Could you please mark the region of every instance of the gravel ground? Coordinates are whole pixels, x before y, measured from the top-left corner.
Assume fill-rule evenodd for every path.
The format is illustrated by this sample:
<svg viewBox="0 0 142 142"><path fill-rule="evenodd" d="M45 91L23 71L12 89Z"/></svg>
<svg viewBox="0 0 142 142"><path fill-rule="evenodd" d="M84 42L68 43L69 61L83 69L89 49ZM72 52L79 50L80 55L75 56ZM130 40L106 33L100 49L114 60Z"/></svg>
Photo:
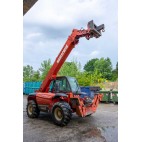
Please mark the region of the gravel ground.
<svg viewBox="0 0 142 142"><path fill-rule="evenodd" d="M39 118L33 119L28 118L26 113L26 109L27 99L26 101L27 96L24 95L23 98L23 142L118 142L118 105L110 104L106 104L100 103L96 112L92 115L84 118L80 117L79 117L75 114L74 113L72 119L70 122L67 126L63 127L61 127L54 125L49 114L43 113L40 114Z"/></svg>

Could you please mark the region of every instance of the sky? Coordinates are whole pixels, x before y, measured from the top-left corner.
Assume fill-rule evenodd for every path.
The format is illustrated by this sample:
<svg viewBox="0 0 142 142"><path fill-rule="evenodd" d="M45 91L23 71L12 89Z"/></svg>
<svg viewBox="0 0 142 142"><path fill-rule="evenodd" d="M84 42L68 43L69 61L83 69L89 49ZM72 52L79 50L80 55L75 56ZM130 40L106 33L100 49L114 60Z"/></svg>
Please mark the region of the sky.
<svg viewBox="0 0 142 142"><path fill-rule="evenodd" d="M89 41L84 38L81 38L78 45L76 45L69 56L66 61L76 60L81 63L82 69L86 62L94 58L100 58L104 57L105 58L110 57L114 69L118 60L118 13L117 0L58 0L38 0L32 8L24 15L23 20L23 65L30 65L36 70L40 69L41 62L50 58L53 63L73 29L87 28L87 23L92 19L96 25L105 24L105 32L103 32L101 37L97 39L92 37Z"/></svg>

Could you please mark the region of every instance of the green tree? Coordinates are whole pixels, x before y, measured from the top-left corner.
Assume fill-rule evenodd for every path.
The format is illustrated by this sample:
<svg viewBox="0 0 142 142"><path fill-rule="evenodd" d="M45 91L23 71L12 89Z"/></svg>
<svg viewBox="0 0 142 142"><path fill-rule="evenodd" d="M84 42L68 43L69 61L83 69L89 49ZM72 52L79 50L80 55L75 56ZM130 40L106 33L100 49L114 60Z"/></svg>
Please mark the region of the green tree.
<svg viewBox="0 0 142 142"><path fill-rule="evenodd" d="M102 58L100 59L96 61L95 60L94 67L95 65L95 70L93 71L97 71L96 70L100 73L102 74L102 78L109 80L113 79L112 78L112 64L110 58L105 58L107 59Z"/></svg>
<svg viewBox="0 0 142 142"><path fill-rule="evenodd" d="M76 78L80 86L90 86L91 82L91 75L87 72L80 72Z"/></svg>
<svg viewBox="0 0 142 142"><path fill-rule="evenodd" d="M117 61L116 67L112 72L112 81L116 81L118 78L118 63Z"/></svg>
<svg viewBox="0 0 142 142"><path fill-rule="evenodd" d="M87 62L84 66L84 70L88 72L93 73L95 69L94 63L98 60L100 59L96 58L94 59L92 59Z"/></svg>
<svg viewBox="0 0 142 142"><path fill-rule="evenodd" d="M108 79L106 80L111 80L112 78L112 64L110 58L105 58L107 59L103 58L100 58L102 59L94 58L96 59L92 59L87 62L84 67L84 70L90 73L90 74L94 74L94 72L97 72L99 76L100 73L102 76L101 78Z"/></svg>
<svg viewBox="0 0 142 142"><path fill-rule="evenodd" d="M89 73L85 71L86 72L80 72L78 76L77 77L78 82L80 86L97 86L95 85L106 81L103 77L102 79L102 74L100 73L96 70L97 71L92 72L94 73Z"/></svg>
<svg viewBox="0 0 142 142"><path fill-rule="evenodd" d="M51 60L49 58L48 60L44 60L41 64L41 68L40 66L39 70L41 73L41 80L44 80L47 74L51 67Z"/></svg>
<svg viewBox="0 0 142 142"><path fill-rule="evenodd" d="M40 74L39 70L35 71L34 71L31 81L41 81Z"/></svg>
<svg viewBox="0 0 142 142"><path fill-rule="evenodd" d="M89 79L91 80L90 85L93 86L97 83L101 83L105 81L105 80L100 72L97 71L99 70L95 70L91 75L90 73L91 78Z"/></svg>
<svg viewBox="0 0 142 142"><path fill-rule="evenodd" d="M62 76L69 76L76 77L80 71L81 67L81 64L76 61L71 61L73 62L65 62L61 68L59 72L59 75Z"/></svg>
<svg viewBox="0 0 142 142"><path fill-rule="evenodd" d="M31 80L33 76L34 70L33 72L33 67L29 65L25 66L23 66L23 80L24 82L28 81L32 81Z"/></svg>

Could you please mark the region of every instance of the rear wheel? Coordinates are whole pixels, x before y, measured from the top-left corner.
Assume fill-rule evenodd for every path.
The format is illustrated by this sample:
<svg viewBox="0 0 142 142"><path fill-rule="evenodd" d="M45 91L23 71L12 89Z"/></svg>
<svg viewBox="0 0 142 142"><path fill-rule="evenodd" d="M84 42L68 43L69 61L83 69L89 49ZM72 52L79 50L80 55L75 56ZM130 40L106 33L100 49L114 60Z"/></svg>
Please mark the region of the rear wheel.
<svg viewBox="0 0 142 142"><path fill-rule="evenodd" d="M71 108L69 104L65 102L58 102L54 104L52 111L52 115L53 121L56 125L63 126L67 125L70 121L72 116L72 113Z"/></svg>
<svg viewBox="0 0 142 142"><path fill-rule="evenodd" d="M40 112L38 108L36 103L34 102L36 101L30 100L27 105L27 110L26 108L28 117L33 118L37 118L38 117Z"/></svg>

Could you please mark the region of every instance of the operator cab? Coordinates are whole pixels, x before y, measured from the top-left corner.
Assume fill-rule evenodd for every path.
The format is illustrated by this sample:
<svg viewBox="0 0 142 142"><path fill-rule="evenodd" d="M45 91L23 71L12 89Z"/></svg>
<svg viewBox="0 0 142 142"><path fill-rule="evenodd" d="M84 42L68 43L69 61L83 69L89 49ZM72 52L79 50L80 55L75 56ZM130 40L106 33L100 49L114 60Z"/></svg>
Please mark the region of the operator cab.
<svg viewBox="0 0 142 142"><path fill-rule="evenodd" d="M50 85L50 89L49 91L56 94L61 93L63 93L65 95L67 93L71 92L75 95L80 95L80 98L84 98L84 103L85 105L92 104L92 99L88 97L88 94L84 92L81 92L80 86L79 85L77 81L74 77L70 77L62 76L63 77L58 77L54 80L52 80Z"/></svg>
<svg viewBox="0 0 142 142"><path fill-rule="evenodd" d="M81 92L79 84L78 84L76 79L74 77L62 76L61 77L57 77L56 79L51 81L50 86L49 92L58 93L67 93L72 92L74 94L79 94L77 93Z"/></svg>

